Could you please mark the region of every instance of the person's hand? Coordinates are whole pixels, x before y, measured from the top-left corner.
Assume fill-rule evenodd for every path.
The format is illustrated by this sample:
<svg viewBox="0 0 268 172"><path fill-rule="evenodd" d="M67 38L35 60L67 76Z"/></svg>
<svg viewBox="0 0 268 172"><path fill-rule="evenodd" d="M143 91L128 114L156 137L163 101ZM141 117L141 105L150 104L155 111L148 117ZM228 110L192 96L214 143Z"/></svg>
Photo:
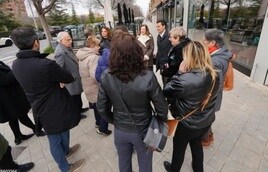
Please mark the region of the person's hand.
<svg viewBox="0 0 268 172"><path fill-rule="evenodd" d="M144 55L144 59L142 60L147 61L149 60L149 56L148 55Z"/></svg>
<svg viewBox="0 0 268 172"><path fill-rule="evenodd" d="M60 88L64 88L65 84L63 83L58 83L60 84Z"/></svg>
<svg viewBox="0 0 268 172"><path fill-rule="evenodd" d="M179 72L183 73L187 72L186 64L185 61L182 61L179 67Z"/></svg>

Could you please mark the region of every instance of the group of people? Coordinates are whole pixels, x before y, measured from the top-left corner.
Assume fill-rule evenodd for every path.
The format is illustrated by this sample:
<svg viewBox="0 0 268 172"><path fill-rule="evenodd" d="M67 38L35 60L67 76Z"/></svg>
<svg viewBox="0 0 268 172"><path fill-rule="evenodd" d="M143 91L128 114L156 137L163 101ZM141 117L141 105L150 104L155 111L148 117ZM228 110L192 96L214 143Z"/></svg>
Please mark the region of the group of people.
<svg viewBox="0 0 268 172"><path fill-rule="evenodd" d="M152 171L152 159L153 153L148 151L142 140L146 132L152 116L152 109L155 109L158 118L163 121L167 121L168 108L175 119L182 119L177 128L173 140L172 162L164 161L163 165L166 171L173 172L180 171L184 160L185 151L189 142L192 154L192 167L195 172L203 172L203 146L208 146L213 140L213 135L211 127L215 119L215 112L219 111L221 106L224 79L228 64L232 56L231 52L227 49L224 43L224 35L223 31L215 29L206 30L202 41L194 41L187 38L186 33L182 28L178 27L173 28L168 32L166 28L168 24L163 20L159 20L156 24L158 34L157 38L156 71L160 70L163 83L163 91L160 86L150 65L150 61L153 56L153 39L146 25L142 25L140 29L140 34L137 38L127 33L123 33L113 36L111 43L111 51L109 55L109 61L108 70L104 71L99 82L99 90L97 102L97 109L99 113L105 120L114 125L114 142L117 149L119 160L119 166L120 172L128 172L132 171L132 156L134 148L137 153L139 167L139 171L144 172ZM192 112L191 116L184 117Z"/></svg>
<svg viewBox="0 0 268 172"><path fill-rule="evenodd" d="M9 71L18 86L23 93L30 106L16 114L20 114L24 116L16 118L16 125L20 121L38 133L42 130L34 125L22 121L28 121L25 117L31 106L35 118L44 129L47 135L52 156L62 172L69 171L76 171L84 165L84 159L79 160L72 164L68 163L68 158L80 149L80 143L69 148L70 136L70 129L78 125L80 119L87 117L81 113L82 103L81 94L84 90L89 105L94 111L96 132L107 137L113 132L107 128L109 123L114 124L114 141L119 159L119 166L120 172L132 172L132 155L135 149L137 153L139 172L152 172L152 164L153 152L149 151L142 141L149 125L152 115L152 109L156 112L158 119L165 122L168 120L168 108L175 119L181 119L193 110L197 109L194 113L181 121L176 130L173 140L173 152L171 162L164 161L164 168L170 172L180 171L184 158L186 147L190 143L193 171L203 172L203 144L209 145L213 138L211 126L215 119L215 112L220 110L224 77L231 55L224 44L224 35L222 31L214 29L206 30L202 41L194 41L188 38L185 31L180 27L172 28L168 33L167 24L164 20L160 20L155 24L158 32L157 41L157 52L154 57L154 40L147 25L141 25L138 37L132 36L125 27L121 26L116 27L113 32L107 27L103 27L100 40L92 33L86 35L86 45L75 54L72 50L72 39L66 31L58 34L58 44L55 51L55 61L47 59L45 54L39 53L40 43L33 29L24 27L13 30L11 37L14 43L20 50L17 54L17 58L13 63L13 72L1 63L0 67ZM156 71L160 70L163 83L162 89L153 71L153 62L155 57L156 63ZM205 107L201 104L209 96ZM20 134L20 138L24 141L24 135ZM1 78L1 89L3 84ZM1 159L0 166L2 168ZM17 165L14 169L18 169Z"/></svg>

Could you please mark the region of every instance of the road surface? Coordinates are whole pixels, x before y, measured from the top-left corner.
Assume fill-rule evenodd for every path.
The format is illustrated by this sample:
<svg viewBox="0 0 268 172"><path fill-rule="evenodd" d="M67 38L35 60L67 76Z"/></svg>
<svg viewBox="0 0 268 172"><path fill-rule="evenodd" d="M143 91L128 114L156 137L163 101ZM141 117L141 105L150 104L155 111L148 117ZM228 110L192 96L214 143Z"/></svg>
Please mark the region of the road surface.
<svg viewBox="0 0 268 172"><path fill-rule="evenodd" d="M18 52L18 48L13 44L12 46L6 47L0 47L0 61L2 61L6 64L11 67L13 61L16 57L16 53ZM40 40L40 51L43 52L43 51L48 45L48 40L46 39L44 40Z"/></svg>

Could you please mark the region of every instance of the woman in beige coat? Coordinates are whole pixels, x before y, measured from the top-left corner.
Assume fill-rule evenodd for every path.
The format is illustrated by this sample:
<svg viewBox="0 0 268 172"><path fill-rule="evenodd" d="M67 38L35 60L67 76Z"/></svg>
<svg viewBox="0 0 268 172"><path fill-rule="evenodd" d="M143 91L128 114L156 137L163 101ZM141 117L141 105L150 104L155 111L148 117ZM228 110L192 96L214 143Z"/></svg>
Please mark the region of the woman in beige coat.
<svg viewBox="0 0 268 172"><path fill-rule="evenodd" d="M96 131L100 134L102 134L107 136L111 134L111 130L108 130L108 123L102 119L100 115L98 113L96 107L96 103L98 95L98 91L99 87L98 83L95 78L95 73L99 57L99 46L100 40L99 40L94 36L89 36L87 39L86 44L87 46L80 49L78 51L76 55L79 61L79 71L81 78L82 82L82 86L85 93L87 99L92 106L94 113L96 121L95 123L95 127L99 129ZM99 132L101 131L106 131L104 132Z"/></svg>

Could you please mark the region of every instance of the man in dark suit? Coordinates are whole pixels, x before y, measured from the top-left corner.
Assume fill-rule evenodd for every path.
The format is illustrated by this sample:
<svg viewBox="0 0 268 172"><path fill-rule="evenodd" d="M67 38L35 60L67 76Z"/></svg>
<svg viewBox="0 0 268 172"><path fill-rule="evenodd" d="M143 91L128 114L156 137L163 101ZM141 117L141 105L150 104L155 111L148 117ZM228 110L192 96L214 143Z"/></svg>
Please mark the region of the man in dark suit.
<svg viewBox="0 0 268 172"><path fill-rule="evenodd" d="M167 30L166 31L167 24L165 20L158 20L156 23L157 30L159 34L158 33L157 40L157 46L158 48L157 53L155 59L156 57L156 70L157 72L160 68L160 75L162 71L164 67L164 66L168 61L168 54L172 46L169 40L169 34ZM167 77L162 76L163 86L167 83Z"/></svg>
<svg viewBox="0 0 268 172"><path fill-rule="evenodd" d="M57 37L59 43L56 48L55 53L55 59L56 63L71 73L75 79L74 82L65 85L73 100L73 105L76 106L77 110L81 112L85 112L88 108L86 109L82 109L83 104L82 103L81 94L83 91L82 87L81 78L79 72L78 60L72 50L72 39L68 32L60 32ZM86 118L86 116L81 114L81 119Z"/></svg>

